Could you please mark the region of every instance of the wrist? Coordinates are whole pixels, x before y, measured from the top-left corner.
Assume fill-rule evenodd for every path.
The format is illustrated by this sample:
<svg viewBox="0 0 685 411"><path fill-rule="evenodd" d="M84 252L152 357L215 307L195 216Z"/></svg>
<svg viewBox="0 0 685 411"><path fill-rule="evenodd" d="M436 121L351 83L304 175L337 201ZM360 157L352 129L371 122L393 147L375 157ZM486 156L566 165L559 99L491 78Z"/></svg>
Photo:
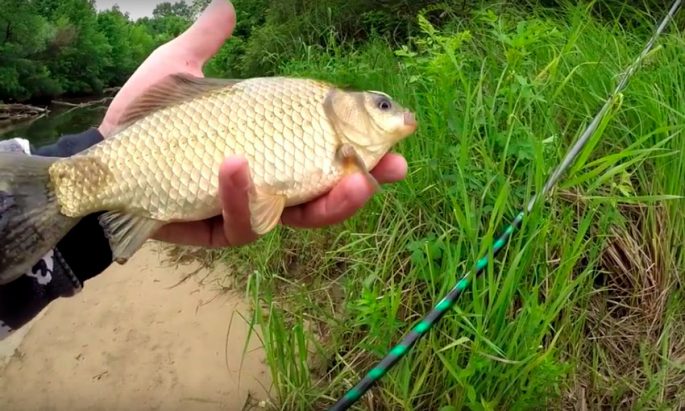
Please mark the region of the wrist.
<svg viewBox="0 0 685 411"><path fill-rule="evenodd" d="M84 150L102 141L103 139L103 135L97 128L92 128L81 133L66 135L61 137L54 143L49 145L31 149L31 153L37 155L55 157L68 157Z"/></svg>
<svg viewBox="0 0 685 411"><path fill-rule="evenodd" d="M113 128L109 123L109 122L105 120L97 127L97 130L102 137L106 136L110 134Z"/></svg>

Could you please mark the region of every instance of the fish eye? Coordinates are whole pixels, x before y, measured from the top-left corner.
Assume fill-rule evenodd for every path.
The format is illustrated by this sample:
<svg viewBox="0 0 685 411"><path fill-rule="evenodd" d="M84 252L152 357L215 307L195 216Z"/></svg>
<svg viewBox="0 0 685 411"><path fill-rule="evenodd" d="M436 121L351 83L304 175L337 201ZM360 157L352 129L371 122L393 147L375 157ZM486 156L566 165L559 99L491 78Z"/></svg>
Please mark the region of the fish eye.
<svg viewBox="0 0 685 411"><path fill-rule="evenodd" d="M385 111L389 110L392 106L391 102L387 99L386 98L382 98L378 101L377 106L380 110Z"/></svg>

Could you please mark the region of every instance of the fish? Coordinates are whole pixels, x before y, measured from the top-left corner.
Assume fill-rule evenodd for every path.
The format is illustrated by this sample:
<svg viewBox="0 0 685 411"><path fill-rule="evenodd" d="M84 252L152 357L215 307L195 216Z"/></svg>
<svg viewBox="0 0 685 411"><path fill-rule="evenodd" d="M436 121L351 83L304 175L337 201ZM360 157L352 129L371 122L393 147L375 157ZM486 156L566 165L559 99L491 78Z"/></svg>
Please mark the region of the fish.
<svg viewBox="0 0 685 411"><path fill-rule="evenodd" d="M14 280L51 249L85 216L100 212L98 219L112 250L112 260L123 265L159 229L168 223L204 220L221 214L218 174L221 163L227 156L240 155L247 160L253 185L249 198L250 224L256 234L265 235L276 227L285 208L310 201L326 193L345 176L359 171L378 187L370 171L393 146L415 132L418 124L415 114L381 91L347 89L326 81L308 78L281 76L234 79L200 77L177 72L149 87L125 109L113 130L100 142L70 157L60 158L0 152L0 264L0 285Z"/></svg>

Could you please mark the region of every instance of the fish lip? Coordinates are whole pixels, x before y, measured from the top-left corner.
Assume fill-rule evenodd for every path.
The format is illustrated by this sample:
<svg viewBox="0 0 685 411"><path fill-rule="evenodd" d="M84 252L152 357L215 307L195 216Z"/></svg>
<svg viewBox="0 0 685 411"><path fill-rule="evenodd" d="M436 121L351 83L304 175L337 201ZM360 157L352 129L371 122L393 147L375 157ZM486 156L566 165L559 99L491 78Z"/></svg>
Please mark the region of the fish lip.
<svg viewBox="0 0 685 411"><path fill-rule="evenodd" d="M417 122L414 113L408 111L404 113L404 124L407 129L412 133L416 130L417 126Z"/></svg>
<svg viewBox="0 0 685 411"><path fill-rule="evenodd" d="M408 111L404 113L404 124L408 126L416 126L416 119L414 113Z"/></svg>

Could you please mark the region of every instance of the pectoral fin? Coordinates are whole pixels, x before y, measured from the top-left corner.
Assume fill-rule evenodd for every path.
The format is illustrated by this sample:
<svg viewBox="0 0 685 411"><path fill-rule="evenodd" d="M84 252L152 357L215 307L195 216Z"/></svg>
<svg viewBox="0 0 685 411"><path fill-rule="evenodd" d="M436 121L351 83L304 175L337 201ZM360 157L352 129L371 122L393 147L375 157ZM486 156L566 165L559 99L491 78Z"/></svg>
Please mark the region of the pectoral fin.
<svg viewBox="0 0 685 411"><path fill-rule="evenodd" d="M165 224L157 220L116 211L110 211L100 216L99 221L104 230L105 235L109 241L113 256L113 260L120 264L126 263L131 257L155 231Z"/></svg>
<svg viewBox="0 0 685 411"><path fill-rule="evenodd" d="M354 147L349 144L342 144L337 151L338 160L342 162L346 175L352 174L358 172L362 173L373 187L375 191L381 191L381 187L377 180L373 177Z"/></svg>
<svg viewBox="0 0 685 411"><path fill-rule="evenodd" d="M286 197L282 195L275 195L256 190L250 197L251 224L253 232L259 235L264 235L273 229L279 222L286 203Z"/></svg>

